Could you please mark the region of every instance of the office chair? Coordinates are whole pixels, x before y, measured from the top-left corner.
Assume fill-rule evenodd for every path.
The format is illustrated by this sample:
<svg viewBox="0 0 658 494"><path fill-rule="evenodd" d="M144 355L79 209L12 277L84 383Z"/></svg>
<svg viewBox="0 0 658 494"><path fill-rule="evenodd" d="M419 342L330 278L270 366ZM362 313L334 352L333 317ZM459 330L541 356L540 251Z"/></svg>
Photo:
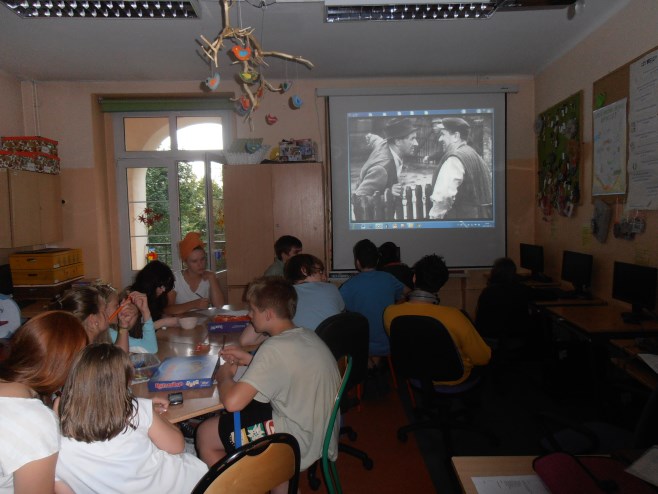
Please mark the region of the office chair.
<svg viewBox="0 0 658 494"><path fill-rule="evenodd" d="M265 493L284 482L289 481L288 494L297 494L300 468L300 452L298 442L292 435L285 433L275 433L244 445L232 454L226 456L213 465L205 475L199 481L191 494L254 494Z"/></svg>
<svg viewBox="0 0 658 494"><path fill-rule="evenodd" d="M658 439L658 386L656 386L648 397L633 431L628 430L609 423L599 422L587 422L581 423L547 412L537 412L538 426L543 434L540 445L548 452L564 452L576 455L581 454L610 454L616 451L645 449L657 443Z"/></svg>
<svg viewBox="0 0 658 494"><path fill-rule="evenodd" d="M355 312L344 312L330 317L321 323L316 329L316 333L328 346L337 361L348 355L352 356L353 362L350 376L346 386L346 393L354 388L364 380L367 374L369 341L369 329L367 317ZM362 461L365 470L371 470L374 465L372 459L363 451L341 442L339 446L339 451L355 457ZM320 481L316 475L316 464L310 466L307 473L310 487L314 490L319 489ZM341 427L340 434L346 434L351 441L356 440L357 434L349 427ZM353 399L348 405L344 403L348 400L343 400L342 413L346 411L355 404Z"/></svg>
<svg viewBox="0 0 658 494"><path fill-rule="evenodd" d="M462 377L464 370L461 356L445 326L433 317L407 315L394 318L391 324L391 354L396 370L408 382L410 393L419 393L418 406L414 408L415 415L424 419L415 421L398 429L397 438L405 443L408 433L420 429L436 429L441 430L447 456L452 456L451 429L462 429L475 431L487 437L493 445L498 443L497 438L489 431L473 423L461 419L465 412L456 413L451 410L453 403L475 391L481 380L480 374L473 371L467 380L457 385L435 385L434 381L453 381Z"/></svg>

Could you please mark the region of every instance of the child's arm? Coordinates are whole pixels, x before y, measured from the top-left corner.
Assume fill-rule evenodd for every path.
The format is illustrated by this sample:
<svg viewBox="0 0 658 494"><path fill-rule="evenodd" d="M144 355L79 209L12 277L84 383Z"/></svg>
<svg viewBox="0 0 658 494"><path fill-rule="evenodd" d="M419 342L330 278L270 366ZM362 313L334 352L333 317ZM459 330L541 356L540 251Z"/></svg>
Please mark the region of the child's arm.
<svg viewBox="0 0 658 494"><path fill-rule="evenodd" d="M37 493L51 494L54 492L55 480L55 471L58 455L59 454L55 453L47 457L30 462L17 469L13 474L14 494L28 494Z"/></svg>
<svg viewBox="0 0 658 494"><path fill-rule="evenodd" d="M209 282L209 295L211 303L213 307L221 308L225 303L223 294L216 276L212 271L206 271L202 277Z"/></svg>
<svg viewBox="0 0 658 494"><path fill-rule="evenodd" d="M153 321L150 319L143 323L142 330L143 332L142 339L130 338L130 342L131 346L138 346L142 347L149 353L158 353L158 344Z"/></svg>
<svg viewBox="0 0 658 494"><path fill-rule="evenodd" d="M158 414L154 412L152 424L148 431L149 437L158 448L172 454L177 454L182 453L185 449L185 442L183 434L178 427L172 424Z"/></svg>

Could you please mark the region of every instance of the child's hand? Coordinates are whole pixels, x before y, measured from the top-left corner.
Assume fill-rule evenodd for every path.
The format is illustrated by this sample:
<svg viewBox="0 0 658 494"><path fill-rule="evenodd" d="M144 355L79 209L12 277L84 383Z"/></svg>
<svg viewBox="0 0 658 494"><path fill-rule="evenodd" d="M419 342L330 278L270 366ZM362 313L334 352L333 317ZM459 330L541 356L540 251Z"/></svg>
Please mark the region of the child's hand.
<svg viewBox="0 0 658 494"><path fill-rule="evenodd" d="M152 402L154 410L155 411L160 414L167 412L169 404L168 400L165 398L159 396L155 396L152 398Z"/></svg>
<svg viewBox="0 0 658 494"><path fill-rule="evenodd" d="M140 292L131 292L129 296L132 303L135 304L141 313L144 321L151 319L151 316L146 295Z"/></svg>
<svg viewBox="0 0 658 494"><path fill-rule="evenodd" d="M206 309L208 308L210 303L208 298L199 298L196 302L196 308L199 309Z"/></svg>
<svg viewBox="0 0 658 494"><path fill-rule="evenodd" d="M123 307L118 316L119 326L121 328L132 328L138 320L139 312L136 306L130 303L126 303Z"/></svg>
<svg viewBox="0 0 658 494"><path fill-rule="evenodd" d="M226 363L238 365L249 365L252 359L252 355L244 350L237 346L226 346L219 354L225 359Z"/></svg>

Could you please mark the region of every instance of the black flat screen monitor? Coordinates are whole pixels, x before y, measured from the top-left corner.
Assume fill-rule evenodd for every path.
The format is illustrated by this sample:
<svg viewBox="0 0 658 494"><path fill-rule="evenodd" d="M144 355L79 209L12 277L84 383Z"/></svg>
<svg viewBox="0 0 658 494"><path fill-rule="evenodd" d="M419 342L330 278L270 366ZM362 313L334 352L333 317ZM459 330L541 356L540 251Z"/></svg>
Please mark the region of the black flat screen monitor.
<svg viewBox="0 0 658 494"><path fill-rule="evenodd" d="M521 243L520 246L520 267L531 271L531 278L536 279L543 277L544 263L543 246Z"/></svg>
<svg viewBox="0 0 658 494"><path fill-rule="evenodd" d="M576 293L582 295L589 294L591 286L591 282L593 261L593 256L588 254L565 250L563 251L561 279L572 284Z"/></svg>
<svg viewBox="0 0 658 494"><path fill-rule="evenodd" d="M658 268L644 266L616 261L614 264L613 275L612 298L628 303L632 305L632 313L626 313L622 315L625 319L647 319L644 310L653 311L656 307Z"/></svg>

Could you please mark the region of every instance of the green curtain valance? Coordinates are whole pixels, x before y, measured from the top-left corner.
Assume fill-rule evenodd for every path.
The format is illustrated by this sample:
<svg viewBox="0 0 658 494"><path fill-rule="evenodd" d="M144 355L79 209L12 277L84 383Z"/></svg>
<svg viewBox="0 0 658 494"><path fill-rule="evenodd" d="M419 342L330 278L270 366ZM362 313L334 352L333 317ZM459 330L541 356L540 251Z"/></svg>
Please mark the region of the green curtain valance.
<svg viewBox="0 0 658 494"><path fill-rule="evenodd" d="M230 100L234 94L222 94L224 95L203 98L199 97L187 98L119 98L99 97L98 101L103 112L142 112L165 111L192 111L215 110L234 110L234 102Z"/></svg>

